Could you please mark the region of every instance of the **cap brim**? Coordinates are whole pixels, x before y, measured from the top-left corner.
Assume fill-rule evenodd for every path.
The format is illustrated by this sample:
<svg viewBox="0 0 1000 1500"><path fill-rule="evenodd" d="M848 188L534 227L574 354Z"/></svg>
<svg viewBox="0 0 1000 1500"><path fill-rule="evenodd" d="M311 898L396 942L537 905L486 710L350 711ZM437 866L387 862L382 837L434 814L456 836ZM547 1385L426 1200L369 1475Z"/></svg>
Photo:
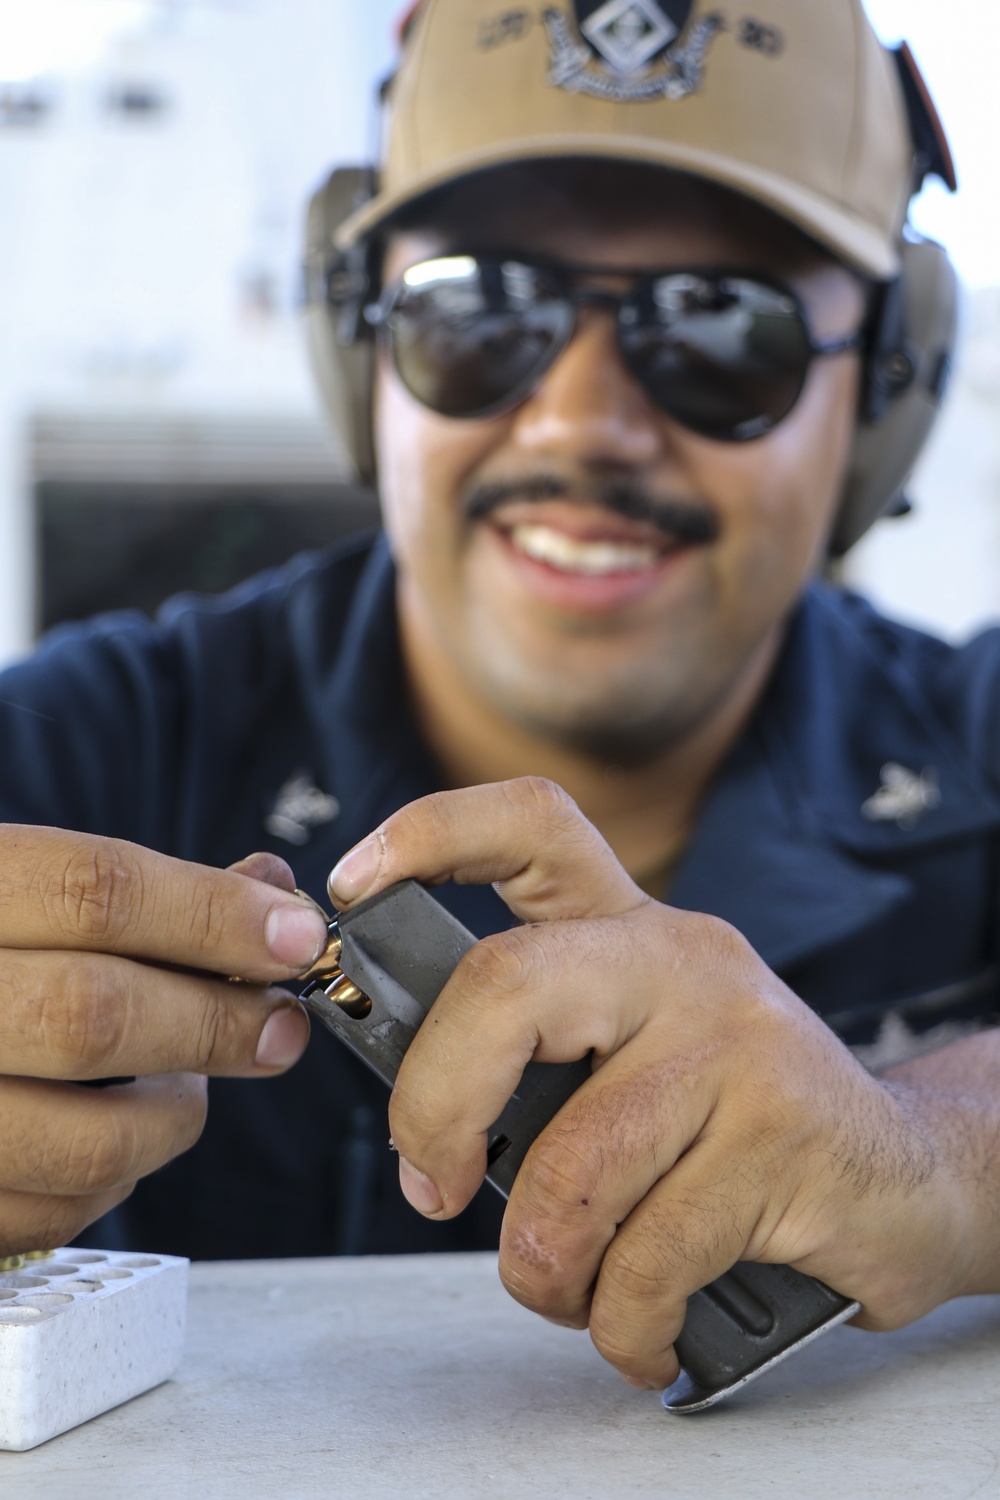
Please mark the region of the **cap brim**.
<svg viewBox="0 0 1000 1500"><path fill-rule="evenodd" d="M899 253L871 225L802 186L750 164L680 144L637 138L580 135L556 141L550 136L492 145L489 150L469 153L409 180L404 188L379 193L342 223L335 236L338 247L345 250L390 220L399 210L434 190L486 170L527 161L592 158L651 165L681 171L732 188L787 219L855 269L878 280L893 278L899 271Z"/></svg>

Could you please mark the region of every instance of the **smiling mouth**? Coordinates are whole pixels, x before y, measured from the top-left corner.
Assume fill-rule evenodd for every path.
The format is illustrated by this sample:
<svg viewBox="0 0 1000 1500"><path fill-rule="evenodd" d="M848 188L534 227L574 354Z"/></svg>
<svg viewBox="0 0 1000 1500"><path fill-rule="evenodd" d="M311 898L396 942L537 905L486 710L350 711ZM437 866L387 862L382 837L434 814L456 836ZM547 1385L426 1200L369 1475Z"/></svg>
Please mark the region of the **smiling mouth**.
<svg viewBox="0 0 1000 1500"><path fill-rule="evenodd" d="M545 564L561 573L595 578L615 575L640 573L656 565L671 548L650 543L603 538L589 539L578 537L540 522L520 522L506 532L510 542L515 549L535 561Z"/></svg>
<svg viewBox="0 0 1000 1500"><path fill-rule="evenodd" d="M534 570L539 584L547 577L555 587L561 578L576 602L589 585L591 604L650 586L659 578L667 561L692 549L710 546L720 538L720 521L702 500L652 494L648 487L631 477L588 476L579 484L560 474L539 473L476 483L465 497L463 507L467 521L490 524L513 553Z"/></svg>

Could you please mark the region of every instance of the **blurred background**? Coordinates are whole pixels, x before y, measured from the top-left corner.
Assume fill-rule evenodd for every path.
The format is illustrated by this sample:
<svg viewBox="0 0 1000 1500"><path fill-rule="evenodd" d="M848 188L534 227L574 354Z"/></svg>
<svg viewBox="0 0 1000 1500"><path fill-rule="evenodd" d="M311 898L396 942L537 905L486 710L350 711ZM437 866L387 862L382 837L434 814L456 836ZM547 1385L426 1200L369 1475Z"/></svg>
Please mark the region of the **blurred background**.
<svg viewBox="0 0 1000 1500"><path fill-rule="evenodd" d="M373 152L375 83L391 66L400 0L4 0L0 7L0 664L23 652L48 624L124 604L150 609L176 588L221 589L254 570L373 521L373 498L347 483L345 463L323 423L308 371L300 304L301 225L308 195L332 164L367 160ZM917 227L948 244L965 284L961 356L949 406L911 488L915 513L880 525L849 557L846 577L894 613L957 638L1000 614L1000 229L994 142L1000 137L1000 8L982 0L868 0L872 20L886 41L910 40L949 131L963 187L956 199L932 183L916 208Z"/></svg>

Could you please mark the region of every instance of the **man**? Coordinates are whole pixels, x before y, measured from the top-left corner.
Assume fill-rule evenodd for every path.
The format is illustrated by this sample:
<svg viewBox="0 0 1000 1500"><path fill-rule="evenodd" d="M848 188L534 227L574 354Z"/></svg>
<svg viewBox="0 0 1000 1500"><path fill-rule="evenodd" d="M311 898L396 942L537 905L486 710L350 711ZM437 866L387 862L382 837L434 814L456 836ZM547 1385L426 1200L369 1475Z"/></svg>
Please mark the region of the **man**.
<svg viewBox="0 0 1000 1500"><path fill-rule="evenodd" d="M741 1258L795 1265L862 1303L865 1327L895 1327L951 1296L1000 1289L998 1035L982 1028L996 1007L999 640L992 633L960 653L878 619L865 605L811 582L848 518L859 407L869 426L916 378L891 295L916 158L900 80L853 0L817 7L772 0L761 22L648 2L497 15L477 0L429 0L418 12L397 84L381 192L340 226L330 276L343 334L378 327L373 431L388 543L299 562L220 601L174 601L157 624L114 618L58 635L3 681L4 940L1 1249L48 1243L77 1231L198 1137L205 1111L202 1074L219 1074L205 1136L92 1231L210 1255L472 1247L496 1235L498 1208L477 1198L488 1131L528 1061L595 1057L595 1072L537 1142L518 1177L503 1224L500 1273L520 1301L590 1334L628 1381L665 1385L687 1296ZM318 897L331 864L330 895L342 907L409 875L429 883L483 940L460 967L405 1059L389 1115L404 1193L425 1218L402 1217L382 1125L383 1093L324 1035L284 1078L248 1084L297 1060L306 1018L282 985L310 965L324 934L294 881ZM977 1029L876 1078L846 1047L874 1043L888 1015L897 1032ZM88 1092L77 1081L136 1075L141 1081ZM277 855L293 831L296 876Z"/></svg>

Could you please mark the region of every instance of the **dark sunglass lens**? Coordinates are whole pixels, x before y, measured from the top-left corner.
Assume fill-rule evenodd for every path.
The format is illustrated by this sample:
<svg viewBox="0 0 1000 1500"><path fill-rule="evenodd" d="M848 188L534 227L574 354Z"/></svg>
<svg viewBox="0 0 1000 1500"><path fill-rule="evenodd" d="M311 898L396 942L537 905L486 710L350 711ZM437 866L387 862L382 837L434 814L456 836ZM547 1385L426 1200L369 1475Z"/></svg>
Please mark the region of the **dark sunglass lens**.
<svg viewBox="0 0 1000 1500"><path fill-rule="evenodd" d="M629 366L660 407L684 425L704 435L725 441L748 440L765 434L786 415L800 395L810 359L810 340L795 299L788 293L751 280L678 274L654 279L622 309L622 345Z"/></svg>
<svg viewBox="0 0 1000 1500"><path fill-rule="evenodd" d="M512 261L490 262L458 255L414 266L402 279L386 322L396 368L404 384L421 403L444 415L456 417L486 415L503 409L521 397L554 356L567 334L573 316L569 304L556 298L544 271Z"/></svg>

